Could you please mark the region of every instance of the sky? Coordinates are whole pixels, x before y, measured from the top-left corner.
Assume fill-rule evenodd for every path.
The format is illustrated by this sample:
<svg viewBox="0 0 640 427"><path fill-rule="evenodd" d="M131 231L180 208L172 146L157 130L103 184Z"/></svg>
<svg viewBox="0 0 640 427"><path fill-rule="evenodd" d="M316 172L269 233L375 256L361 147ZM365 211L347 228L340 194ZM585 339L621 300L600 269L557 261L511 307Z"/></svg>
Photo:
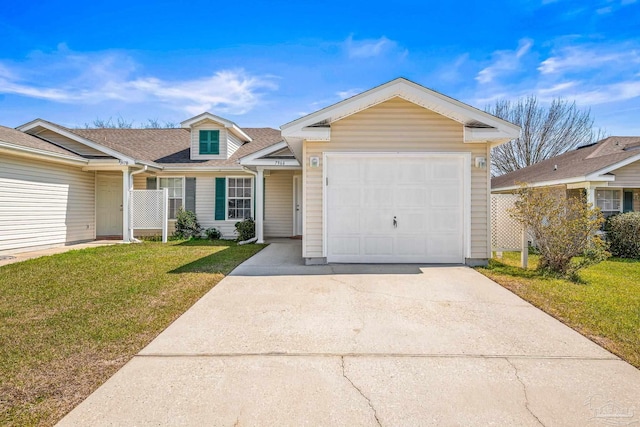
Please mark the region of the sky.
<svg viewBox="0 0 640 427"><path fill-rule="evenodd" d="M149 120L175 124L206 111L234 121L241 127L277 127L297 118L400 76L482 109L499 99L511 99L533 95L544 104L561 97L592 113L596 126L610 135L640 135L640 0L518 0L483 2L465 0L451 1L289 1L242 2L138 0L21 2L0 0L0 125L15 127L40 117L70 127L91 126L96 119L132 122L138 127Z"/></svg>

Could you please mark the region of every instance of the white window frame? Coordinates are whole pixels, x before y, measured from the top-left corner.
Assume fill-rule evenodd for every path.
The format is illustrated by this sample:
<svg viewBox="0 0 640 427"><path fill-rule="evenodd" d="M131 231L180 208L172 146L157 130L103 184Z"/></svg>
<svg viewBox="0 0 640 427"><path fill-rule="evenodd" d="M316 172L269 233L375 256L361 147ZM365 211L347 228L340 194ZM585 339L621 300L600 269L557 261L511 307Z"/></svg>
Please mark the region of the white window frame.
<svg viewBox="0 0 640 427"><path fill-rule="evenodd" d="M612 212L623 212L623 190L619 189L605 188L595 188L595 204L603 213L607 212L611 213ZM613 201L616 200L619 202L619 209L603 209L599 204L600 200L605 201L610 201L613 207ZM598 192L611 192L612 196L610 199L605 197L605 198L598 198ZM617 199L613 194L617 193Z"/></svg>
<svg viewBox="0 0 640 427"><path fill-rule="evenodd" d="M251 213L250 217L255 220L254 206L255 200L255 180L253 176L227 176L225 183L225 221L243 221L239 218L229 218L229 203L230 199L229 190L229 179L249 179L251 182L251 192L250 201L251 199L250 207ZM233 196L234 199L238 199L237 196ZM247 199L242 197L241 199Z"/></svg>
<svg viewBox="0 0 640 427"><path fill-rule="evenodd" d="M185 186L186 180L184 176L159 176L161 177L156 177L157 181L156 182L156 187L159 191L160 190L162 189L161 184L161 179L181 179L182 181L182 198L181 196L182 203L182 207L184 210L186 195L186 184ZM174 221L178 218L174 217L172 218L169 214L169 220ZM173 198L169 197L169 201ZM178 199L174 196L173 199ZM176 213L177 215L177 210Z"/></svg>

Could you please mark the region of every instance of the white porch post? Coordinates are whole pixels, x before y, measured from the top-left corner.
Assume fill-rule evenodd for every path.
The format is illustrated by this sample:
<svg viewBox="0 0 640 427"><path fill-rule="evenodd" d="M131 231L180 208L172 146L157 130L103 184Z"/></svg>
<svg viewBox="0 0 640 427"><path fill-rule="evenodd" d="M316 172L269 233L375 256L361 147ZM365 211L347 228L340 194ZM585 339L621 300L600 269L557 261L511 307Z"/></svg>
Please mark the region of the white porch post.
<svg viewBox="0 0 640 427"><path fill-rule="evenodd" d="M130 177L128 167L121 172L123 172L123 176L122 180L123 184L122 205L122 216L123 242L131 242L131 236L129 218L129 214L130 208L129 203L130 181Z"/></svg>
<svg viewBox="0 0 640 427"><path fill-rule="evenodd" d="M263 168L259 167L257 168L256 185L256 210L255 219L256 231L257 243L264 243L263 223L264 211L263 207L264 205L264 172Z"/></svg>
<svg viewBox="0 0 640 427"><path fill-rule="evenodd" d="M596 206L595 192L595 187L590 185L587 185L585 189L586 190L587 202L592 204L592 208Z"/></svg>

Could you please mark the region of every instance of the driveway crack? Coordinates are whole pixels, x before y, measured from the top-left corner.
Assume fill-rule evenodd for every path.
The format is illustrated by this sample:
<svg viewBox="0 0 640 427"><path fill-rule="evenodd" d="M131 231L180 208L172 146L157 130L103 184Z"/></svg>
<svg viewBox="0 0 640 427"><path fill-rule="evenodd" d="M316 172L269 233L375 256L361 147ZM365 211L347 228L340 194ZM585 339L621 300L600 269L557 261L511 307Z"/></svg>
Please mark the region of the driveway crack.
<svg viewBox="0 0 640 427"><path fill-rule="evenodd" d="M372 404L370 399L364 394L360 388L355 385L351 379L347 376L345 371L344 356L341 356L341 361L342 375L352 386L367 402L368 405L371 409L376 422L378 426L383 427L378 417L376 410Z"/></svg>
<svg viewBox="0 0 640 427"><path fill-rule="evenodd" d="M519 372L515 364L507 358L505 358L508 364L513 368L516 378L521 385L523 390L525 402L525 406L527 410L536 420L541 426L545 427L544 423L536 416L532 410L531 410L526 386L524 382L519 375Z"/></svg>

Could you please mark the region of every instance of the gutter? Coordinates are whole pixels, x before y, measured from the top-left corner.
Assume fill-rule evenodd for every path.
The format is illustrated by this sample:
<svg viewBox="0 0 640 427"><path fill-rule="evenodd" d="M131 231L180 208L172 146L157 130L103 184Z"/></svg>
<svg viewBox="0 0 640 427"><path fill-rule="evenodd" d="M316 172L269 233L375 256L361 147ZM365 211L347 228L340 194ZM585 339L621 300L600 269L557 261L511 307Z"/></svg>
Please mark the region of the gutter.
<svg viewBox="0 0 640 427"><path fill-rule="evenodd" d="M90 160L75 156L58 153L49 152L49 151L26 147L16 145L2 141L0 141L0 149L13 152L18 155L30 156L40 158L46 158L49 160L54 159L62 163L83 164L88 164Z"/></svg>

